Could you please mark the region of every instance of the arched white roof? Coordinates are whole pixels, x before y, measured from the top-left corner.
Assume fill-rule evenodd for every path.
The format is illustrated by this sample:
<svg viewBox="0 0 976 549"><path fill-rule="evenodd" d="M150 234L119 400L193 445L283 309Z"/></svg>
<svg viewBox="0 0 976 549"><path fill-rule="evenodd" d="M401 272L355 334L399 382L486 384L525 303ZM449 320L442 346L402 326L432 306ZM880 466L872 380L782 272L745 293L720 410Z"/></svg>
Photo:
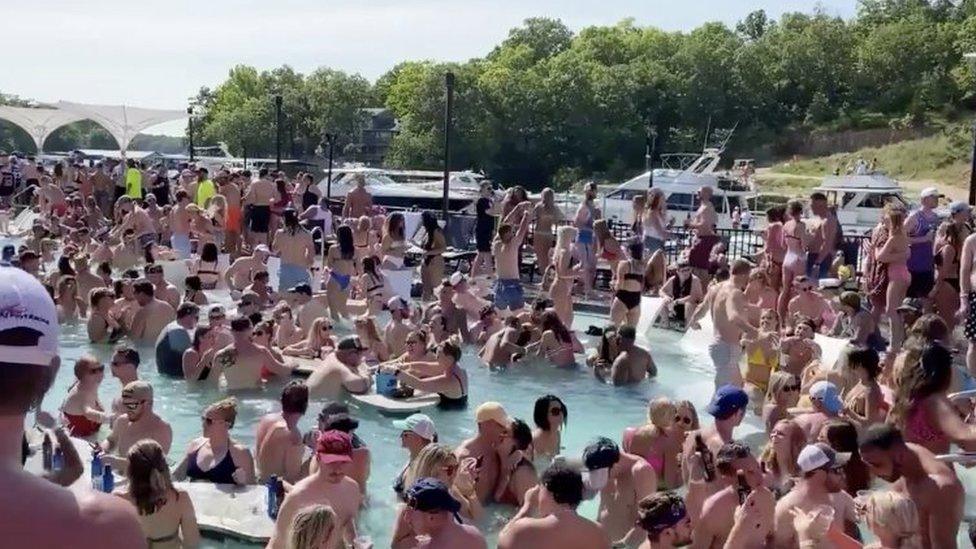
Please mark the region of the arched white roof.
<svg viewBox="0 0 976 549"><path fill-rule="evenodd" d="M0 106L0 118L8 121L23 129L35 142L38 153L43 152L43 145L47 137L57 129L67 124L87 118L77 113L57 109L45 108L30 108L7 106Z"/></svg>
<svg viewBox="0 0 976 549"><path fill-rule="evenodd" d="M189 117L184 110L169 110L140 108L121 105L114 106L104 105L93 105L59 101L58 108L64 111L73 113L83 119L91 119L106 129L115 138L121 151L125 151L133 138L142 130L162 123Z"/></svg>

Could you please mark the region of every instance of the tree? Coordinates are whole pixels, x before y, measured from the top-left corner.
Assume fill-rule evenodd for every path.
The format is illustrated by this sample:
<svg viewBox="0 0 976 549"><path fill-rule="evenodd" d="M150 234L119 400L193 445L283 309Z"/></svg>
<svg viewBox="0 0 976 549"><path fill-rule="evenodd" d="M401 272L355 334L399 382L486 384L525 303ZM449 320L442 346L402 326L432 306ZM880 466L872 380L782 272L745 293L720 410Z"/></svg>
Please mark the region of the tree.
<svg viewBox="0 0 976 549"><path fill-rule="evenodd" d="M736 26L736 30L739 34L752 41L756 41L762 38L769 26L769 22L766 14L764 10L758 10L750 13L741 21Z"/></svg>

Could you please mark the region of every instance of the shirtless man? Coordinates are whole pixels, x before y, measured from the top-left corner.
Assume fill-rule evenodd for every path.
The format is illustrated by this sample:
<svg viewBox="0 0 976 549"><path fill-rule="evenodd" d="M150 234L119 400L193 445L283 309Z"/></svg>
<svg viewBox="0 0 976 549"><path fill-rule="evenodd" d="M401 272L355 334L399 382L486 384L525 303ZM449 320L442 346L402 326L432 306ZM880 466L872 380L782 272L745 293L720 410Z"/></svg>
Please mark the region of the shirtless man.
<svg viewBox="0 0 976 549"><path fill-rule="evenodd" d="M52 180L50 176L45 175L40 178L40 186L36 191L41 214L46 216L47 215L55 214L59 216L64 215L67 211L67 198L63 190Z"/></svg>
<svg viewBox="0 0 976 549"><path fill-rule="evenodd" d="M576 510L583 499L583 480L579 471L559 463L551 465L543 472L540 485L529 490L519 511L508 523L499 535L497 549L610 549L610 540L600 525L579 515Z"/></svg>
<svg viewBox="0 0 976 549"><path fill-rule="evenodd" d="M807 277L802 275L794 278L794 287L797 293L788 303L788 315L783 323L791 327L795 325L795 320L797 313L813 320L817 331L823 326L826 321L832 314L830 305L824 297L814 290L814 281Z"/></svg>
<svg viewBox="0 0 976 549"><path fill-rule="evenodd" d="M281 412L267 414L259 420L255 439L256 443L255 451L258 482L264 483L271 475L276 475L289 483L295 483L303 477L301 469L304 450L302 442L302 434L298 427L298 422L307 410L309 392L307 386L299 381L292 381L287 384L282 391L280 400L282 408Z"/></svg>
<svg viewBox="0 0 976 549"><path fill-rule="evenodd" d="M511 424L511 420L501 404L489 401L482 404L477 408L476 413L477 435L462 442L454 451L463 468L466 458L473 458L479 463L476 473L475 489L479 499L484 504L490 502L493 496L500 477L500 469L501 465L497 450Z"/></svg>
<svg viewBox="0 0 976 549"><path fill-rule="evenodd" d="M151 439L159 443L165 455L169 452L172 442L172 427L153 411L153 388L147 381L134 381L127 384L122 391L121 403L126 412L115 418L112 424L112 430L106 440L101 443L101 447L104 452L103 462L112 465L114 469L121 473L126 470L128 450L142 439Z"/></svg>
<svg viewBox="0 0 976 549"><path fill-rule="evenodd" d="M844 466L850 458L850 454L838 453L824 443L809 444L800 451L797 461L801 474L792 490L777 502L775 512L774 546L778 548L790 548L798 546L797 532L794 526L792 510L796 508L809 512L820 506L829 506L834 508L834 526L845 532L857 532L857 522L853 499L843 489L845 481ZM924 509L918 508L920 516Z"/></svg>
<svg viewBox="0 0 976 549"><path fill-rule="evenodd" d="M250 207L248 241L249 245L262 244L267 245L271 214L271 204L275 201L277 193L275 185L269 177L267 168L261 168L259 172L259 178L250 185L243 199L244 207Z"/></svg>
<svg viewBox="0 0 976 549"><path fill-rule="evenodd" d="M479 352L479 356L485 364L491 367L505 367L511 365L523 356L526 351L524 346L518 344L519 337L522 331L518 320L513 317L509 317L502 328L487 338L487 342Z"/></svg>
<svg viewBox="0 0 976 549"><path fill-rule="evenodd" d="M682 547L690 545L692 541L692 532L691 523L684 500L676 492L668 490L656 493L646 497L638 503L638 520L641 527L647 534L647 539L642 542L638 549L671 549L675 547Z"/></svg>
<svg viewBox="0 0 976 549"><path fill-rule="evenodd" d="M267 260L270 255L270 250L266 245L260 244L255 246L251 255L237 258L228 268L224 274L224 280L227 287L232 290L242 290L250 283L253 278L254 273L261 271L267 271Z"/></svg>
<svg viewBox="0 0 976 549"><path fill-rule="evenodd" d="M453 549L458 548L487 549L485 538L476 527L461 522L458 515L462 505L453 496L448 486L441 480L430 477L417 480L406 492L407 507L405 511L406 519L417 536L423 536L428 540L421 545L426 549Z"/></svg>
<svg viewBox="0 0 976 549"><path fill-rule="evenodd" d="M334 352L328 354L307 380L310 397L317 399L326 398L332 400L338 400L345 391L352 394L364 394L369 392L372 380L369 374L365 374L360 371L363 353L366 349L362 344L358 336L348 336L339 341Z"/></svg>
<svg viewBox="0 0 976 549"><path fill-rule="evenodd" d="M745 547L763 547L767 539L771 538L775 507L775 497L763 484L763 472L758 462L747 445L738 441L733 441L723 445L717 454L715 463L718 476L717 483L723 487L704 501L701 516L709 518L697 522L692 547L700 549L720 548L724 546L735 523L736 508L740 505L738 490L740 474L754 493L753 500L758 508L758 523L761 527L749 530L749 538Z"/></svg>
<svg viewBox="0 0 976 549"><path fill-rule="evenodd" d="M267 547L274 549L283 549L288 546L289 533L293 519L299 510L314 504L325 504L330 506L336 514L336 531L341 533L342 539L349 544L357 537L355 520L363 499L359 485L345 474L352 460L352 440L349 434L334 429L320 434L316 444L316 456L321 464L317 472L297 482L287 494L279 509L273 534Z"/></svg>
<svg viewBox="0 0 976 549"><path fill-rule="evenodd" d="M145 267L144 272L147 279L153 284L155 291L155 295L170 305L175 310L178 308L181 301L181 296L179 290L172 284L165 280L163 266L158 264L150 264Z"/></svg>
<svg viewBox="0 0 976 549"><path fill-rule="evenodd" d="M137 341L142 342L154 343L163 329L171 322L176 319L175 309L167 302L155 297L155 288L150 280L140 279L133 286L135 300L140 307L135 314L128 334Z"/></svg>
<svg viewBox="0 0 976 549"><path fill-rule="evenodd" d="M191 217L188 206L192 203L188 192L182 189L175 192L176 204L171 210L169 216L169 226L171 233L171 246L179 259L186 259L190 257L191 252L190 231Z"/></svg>
<svg viewBox="0 0 976 549"><path fill-rule="evenodd" d="M695 238L689 252L688 261L697 276L703 281L707 281L709 277L710 256L712 248L719 242L720 238L715 232L718 221L717 213L712 202L713 190L710 186L703 186L699 191L700 204L695 214L686 220L686 227L695 231Z"/></svg>
<svg viewBox="0 0 976 549"><path fill-rule="evenodd" d="M705 466L696 446L699 437L707 448L710 456L715 456L725 444L734 440L734 429L740 425L744 418L749 402L748 394L738 386L726 385L717 390L706 410L714 419L714 424L703 426L700 430L688 434L684 440L681 459L681 470L685 481L688 485L688 492L686 498L689 515L694 525L698 522L704 502L709 496L724 487L716 477L711 481L701 478L694 478L693 473L697 470L700 474Z"/></svg>
<svg viewBox="0 0 976 549"><path fill-rule="evenodd" d="M296 212L290 208L285 210L282 217L284 226L276 232L271 249L280 256L279 271L278 275L279 281L278 292L283 291L300 284L309 284L311 280L309 268L313 266L316 258L312 234L299 225Z"/></svg>
<svg viewBox="0 0 976 549"><path fill-rule="evenodd" d="M232 258L237 258L242 230L242 199L241 190L237 182L237 175L233 176L221 174L215 179L218 186L217 194L225 198L227 206L225 221L225 248Z"/></svg>
<svg viewBox="0 0 976 549"><path fill-rule="evenodd" d="M119 224L114 232L124 235L127 229L132 229L138 249L141 253L146 246L156 242L157 237L154 225L150 217L145 210L137 205L135 201L128 197L121 197L117 203L117 207L122 220Z"/></svg>
<svg viewBox="0 0 976 549"><path fill-rule="evenodd" d="M406 350L406 341L408 336L415 328L410 321L410 304L400 296L394 296L388 301L387 306L390 312L391 321L384 327L383 334L384 341L392 357L397 357L403 354Z"/></svg>
<svg viewBox="0 0 976 549"><path fill-rule="evenodd" d="M523 308L525 303L523 291L520 281L520 273L518 259L518 252L528 232L532 202L526 201L516 206L499 227L498 232L492 244L492 254L495 258L497 273L494 292L495 296L494 302L499 311L504 313L507 309L515 312ZM519 219L518 229L514 229L509 220Z"/></svg>
<svg viewBox="0 0 976 549"><path fill-rule="evenodd" d="M314 295L310 285L306 284L300 284L292 288L289 288L287 292L284 296L285 300L293 309L297 322L297 326L306 332L311 326L315 319L327 316L329 312L328 301L328 297L324 291Z"/></svg>
<svg viewBox="0 0 976 549"><path fill-rule="evenodd" d="M752 265L744 259L738 259L732 265L730 279L717 287L710 307L714 328L714 339L709 346L709 354L715 368L715 386L719 387L726 384L743 385L743 381L739 366L739 360L741 353L741 341L743 334L752 337L756 336L757 330L749 321L748 306L744 292Z"/></svg>
<svg viewBox="0 0 976 549"><path fill-rule="evenodd" d="M583 459L587 472L587 489L600 493L600 499L597 520L611 540L616 545L631 547L637 546L644 536L643 531L637 524L638 512L638 502L656 491L658 479L654 469L641 457L621 452L615 442L605 437L600 437L586 447L583 452Z"/></svg>
<svg viewBox="0 0 976 549"><path fill-rule="evenodd" d="M490 302L478 296L473 293L467 277L460 272L456 272L451 275L449 281L454 293L452 300L454 305L465 312L468 318L472 320L479 318L479 313L486 305L490 305Z"/></svg>
<svg viewBox="0 0 976 549"><path fill-rule="evenodd" d="M966 363L969 374L976 377L976 290L976 268L976 234L972 234L965 239L962 249L960 263L960 275L959 279L960 285L958 316L963 319L964 333L968 343L966 357Z"/></svg>
<svg viewBox="0 0 976 549"><path fill-rule="evenodd" d="M265 347L254 344L251 339L252 325L250 320L246 317L239 317L231 320L231 331L233 338L233 343L217 352L214 356L214 364L217 370L217 374L223 376L226 390L254 389L262 385L262 369L266 369L276 376L289 377L293 369L279 361L270 350Z"/></svg>
<svg viewBox="0 0 976 549"><path fill-rule="evenodd" d="M269 285L269 275L267 271L256 271L251 284L244 289L244 294L253 293L258 296L258 305L261 310L269 307L277 302L277 295Z"/></svg>
<svg viewBox="0 0 976 549"><path fill-rule="evenodd" d="M98 276L90 271L90 259L88 255L84 253L80 253L73 257L73 261L75 270L79 296L87 301L90 295L91 289L107 287L103 280Z"/></svg>
<svg viewBox="0 0 976 549"><path fill-rule="evenodd" d="M820 192L815 192L810 195L810 208L812 213L820 219L819 223L812 223L808 220L808 226L812 228L808 245L807 266L806 275L815 281L828 276L831 263L834 256L842 239L842 229L834 211L829 207L826 195Z"/></svg>
<svg viewBox="0 0 976 549"><path fill-rule="evenodd" d="M27 412L40 402L55 377L59 364L57 343L60 335L57 311L51 298L39 281L23 271L12 267L0 266L0 276L4 281L6 311L29 311L31 314L9 314L0 319L0 358L4 363L4 375L0 377L0 431L2 459L0 478L5 490L0 491L0 511L5 518L0 524L0 538L7 547L67 547L86 549L145 547L146 541L134 506L118 497L89 490L69 490L24 470L20 463Z"/></svg>
<svg viewBox="0 0 976 549"><path fill-rule="evenodd" d="M366 183L365 176L358 173L355 177L355 187L347 193L342 212L342 217L347 219L352 218L357 218L367 215L373 204L372 199L372 195L365 189Z"/></svg>
<svg viewBox="0 0 976 549"><path fill-rule="evenodd" d="M449 336L457 335L464 342L470 342L470 335L468 325L468 316L466 312L456 304L454 299L456 295L453 284L448 280L441 285L438 291L438 301L436 306L440 311L443 317L447 332ZM451 280L459 280L453 275L461 275L457 272L453 274Z"/></svg>
<svg viewBox="0 0 976 549"><path fill-rule="evenodd" d="M618 345L619 353L610 368L609 375L609 380L605 379L605 375L598 366L595 370L597 377L610 382L615 386L635 384L640 382L649 377L654 378L657 374L657 369L652 357L647 350L636 344L636 329L631 326L623 326L618 331Z"/></svg>
<svg viewBox="0 0 976 549"><path fill-rule="evenodd" d="M893 489L906 495L913 501L918 512L922 545L926 549L956 548L956 536L962 519L965 495L963 486L951 466L938 461L930 451L921 446L905 442L900 432L890 425L878 424L867 429L860 440L860 455L873 475L893 484Z"/></svg>
<svg viewBox="0 0 976 549"><path fill-rule="evenodd" d="M797 415L793 420L806 432L808 442L816 441L824 426L829 420L838 418L843 408L843 404L837 386L828 381L818 381L809 388L809 398L813 408L812 412Z"/></svg>

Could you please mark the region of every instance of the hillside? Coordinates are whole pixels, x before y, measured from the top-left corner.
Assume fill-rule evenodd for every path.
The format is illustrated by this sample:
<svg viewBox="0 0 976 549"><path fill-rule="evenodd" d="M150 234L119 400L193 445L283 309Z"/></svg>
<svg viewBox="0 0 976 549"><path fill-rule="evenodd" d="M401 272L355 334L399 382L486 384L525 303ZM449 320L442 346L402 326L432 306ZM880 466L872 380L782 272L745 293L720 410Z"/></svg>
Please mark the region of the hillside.
<svg viewBox="0 0 976 549"><path fill-rule="evenodd" d="M825 176L831 174L839 168L843 171L848 164L860 158L870 161L876 159L878 168L901 182L905 188L915 190L930 186L939 187L945 194L953 199L965 199L968 191L972 143L972 134L967 125L960 124L949 126L931 136L878 147L864 148L854 152L813 158L805 158L784 162L759 170L757 178L761 192L789 196L805 194Z"/></svg>

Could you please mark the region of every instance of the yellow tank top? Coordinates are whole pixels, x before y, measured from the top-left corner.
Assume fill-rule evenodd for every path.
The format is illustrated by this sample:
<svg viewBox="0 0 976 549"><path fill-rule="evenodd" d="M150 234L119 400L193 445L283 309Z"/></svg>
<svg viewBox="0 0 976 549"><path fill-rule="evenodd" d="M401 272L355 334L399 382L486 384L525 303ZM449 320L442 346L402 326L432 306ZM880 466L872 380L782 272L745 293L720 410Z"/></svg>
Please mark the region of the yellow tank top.
<svg viewBox="0 0 976 549"><path fill-rule="evenodd" d="M125 179L126 181L126 195L134 199L142 199L142 174L137 168L127 168Z"/></svg>
<svg viewBox="0 0 976 549"><path fill-rule="evenodd" d="M201 208L205 207L207 201L216 194L214 184L212 180L207 179L198 183L195 203Z"/></svg>

